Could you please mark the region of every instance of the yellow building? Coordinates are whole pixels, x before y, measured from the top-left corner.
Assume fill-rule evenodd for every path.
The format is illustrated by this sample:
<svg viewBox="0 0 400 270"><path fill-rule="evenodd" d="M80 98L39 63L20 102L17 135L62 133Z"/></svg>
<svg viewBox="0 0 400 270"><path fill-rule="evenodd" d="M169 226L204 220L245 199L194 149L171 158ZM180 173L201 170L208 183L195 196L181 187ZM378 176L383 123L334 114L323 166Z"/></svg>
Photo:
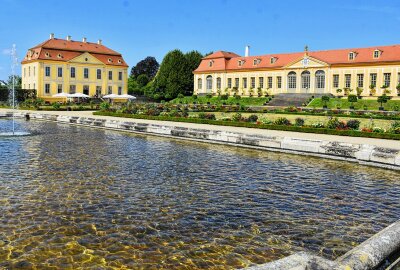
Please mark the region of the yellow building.
<svg viewBox="0 0 400 270"><path fill-rule="evenodd" d="M260 93L268 92L270 94L291 93L330 94L336 95L351 94L357 94L357 89L362 96L377 96L386 93L393 96L398 94L396 87L400 84L400 44L391 46L380 46L374 47L319 51L308 51L307 46L303 52L280 54L274 54L258 56L248 56L248 46L244 57L230 52L219 51L203 58L199 66L194 72L194 95L225 93L247 96L256 96Z"/></svg>
<svg viewBox="0 0 400 270"><path fill-rule="evenodd" d="M61 100L52 96L58 93L81 93L86 94L92 97L100 97L107 94L127 94L127 71L128 67L121 54L108 48L102 44L101 39L96 43L87 42L86 38L83 38L82 42L72 40L70 36L65 39L56 39L52 33L48 40L28 50L22 62L22 87L25 89L36 89L38 97L50 102Z"/></svg>

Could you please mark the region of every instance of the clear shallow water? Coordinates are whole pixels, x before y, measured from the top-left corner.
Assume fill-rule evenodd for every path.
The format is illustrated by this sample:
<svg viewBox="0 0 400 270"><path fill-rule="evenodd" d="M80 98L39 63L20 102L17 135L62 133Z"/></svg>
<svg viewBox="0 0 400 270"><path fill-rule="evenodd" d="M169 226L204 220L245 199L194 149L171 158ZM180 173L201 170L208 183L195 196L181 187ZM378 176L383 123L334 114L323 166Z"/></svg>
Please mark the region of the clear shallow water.
<svg viewBox="0 0 400 270"><path fill-rule="evenodd" d="M18 122L17 128L40 135L21 138L0 138L0 267L35 267L41 269L53 266L57 268L134 269L230 269L271 261L299 251L310 251L333 259L400 218L400 173L341 162L292 155L280 154L130 134L42 122ZM0 132L7 131L11 121L0 120Z"/></svg>

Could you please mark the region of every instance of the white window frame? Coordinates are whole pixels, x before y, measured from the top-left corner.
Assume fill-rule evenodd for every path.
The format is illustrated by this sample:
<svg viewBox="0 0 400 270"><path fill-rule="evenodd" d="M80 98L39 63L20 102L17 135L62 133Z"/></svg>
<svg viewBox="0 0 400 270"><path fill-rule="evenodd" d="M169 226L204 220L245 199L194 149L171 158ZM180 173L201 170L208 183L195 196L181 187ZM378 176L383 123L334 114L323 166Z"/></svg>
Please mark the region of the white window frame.
<svg viewBox="0 0 400 270"><path fill-rule="evenodd" d="M362 88L364 87L364 74L362 73L358 74L357 75L357 87Z"/></svg>
<svg viewBox="0 0 400 270"><path fill-rule="evenodd" d="M351 86L351 74L345 74L345 88L350 88Z"/></svg>
<svg viewBox="0 0 400 270"><path fill-rule="evenodd" d="M339 78L339 74L333 74L333 87L335 88L339 88L339 81L340 83Z"/></svg>
<svg viewBox="0 0 400 270"><path fill-rule="evenodd" d="M377 85L377 73L370 73L370 86L372 85L374 87L378 86Z"/></svg>
<svg viewBox="0 0 400 270"><path fill-rule="evenodd" d="M296 89L297 87L297 76L296 72L290 71L292 72L289 72L287 76L288 80L288 89Z"/></svg>
<svg viewBox="0 0 400 270"><path fill-rule="evenodd" d="M391 73L384 73L383 76L384 74L383 78L384 76L384 82L383 84L388 87L390 87L391 75Z"/></svg>

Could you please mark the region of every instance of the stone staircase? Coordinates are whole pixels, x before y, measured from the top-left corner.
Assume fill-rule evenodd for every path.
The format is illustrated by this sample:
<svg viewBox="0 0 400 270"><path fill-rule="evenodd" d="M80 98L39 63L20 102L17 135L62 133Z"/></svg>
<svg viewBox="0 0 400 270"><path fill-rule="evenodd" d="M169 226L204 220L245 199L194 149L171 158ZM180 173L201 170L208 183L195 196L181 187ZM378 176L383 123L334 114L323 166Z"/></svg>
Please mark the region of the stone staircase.
<svg viewBox="0 0 400 270"><path fill-rule="evenodd" d="M281 106L283 107L294 106L298 107L303 106L304 103L308 104L308 100L313 96L316 97L320 97L324 95L325 94L309 94L281 93L283 94L278 94L274 95L274 97L268 104L268 106Z"/></svg>

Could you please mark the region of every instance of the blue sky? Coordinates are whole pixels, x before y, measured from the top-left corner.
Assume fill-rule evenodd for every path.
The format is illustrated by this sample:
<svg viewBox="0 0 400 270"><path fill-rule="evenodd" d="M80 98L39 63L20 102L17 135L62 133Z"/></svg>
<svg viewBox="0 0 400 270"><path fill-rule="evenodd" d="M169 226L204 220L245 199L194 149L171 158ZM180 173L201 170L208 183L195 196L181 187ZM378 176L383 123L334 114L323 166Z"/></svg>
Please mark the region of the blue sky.
<svg viewBox="0 0 400 270"><path fill-rule="evenodd" d="M400 44L399 28L400 24L400 0L363 0L309 1L287 0L283 1L267 0L148 0L144 1L114 0L66 0L62 1L52 0L0 0L1 7L0 44L0 79L5 79L11 72L9 50L12 44L16 44L20 58L32 47L47 39L50 33L55 33L56 37L63 38L70 34L73 40L81 40L83 36L95 43L100 37L105 45L121 53L131 67L147 56L155 56L160 63L168 51L177 48L183 51L197 50L203 53L220 50L232 51L243 55L245 45L251 45L250 55L273 53L302 51L306 44L313 50L359 47L381 45Z"/></svg>

